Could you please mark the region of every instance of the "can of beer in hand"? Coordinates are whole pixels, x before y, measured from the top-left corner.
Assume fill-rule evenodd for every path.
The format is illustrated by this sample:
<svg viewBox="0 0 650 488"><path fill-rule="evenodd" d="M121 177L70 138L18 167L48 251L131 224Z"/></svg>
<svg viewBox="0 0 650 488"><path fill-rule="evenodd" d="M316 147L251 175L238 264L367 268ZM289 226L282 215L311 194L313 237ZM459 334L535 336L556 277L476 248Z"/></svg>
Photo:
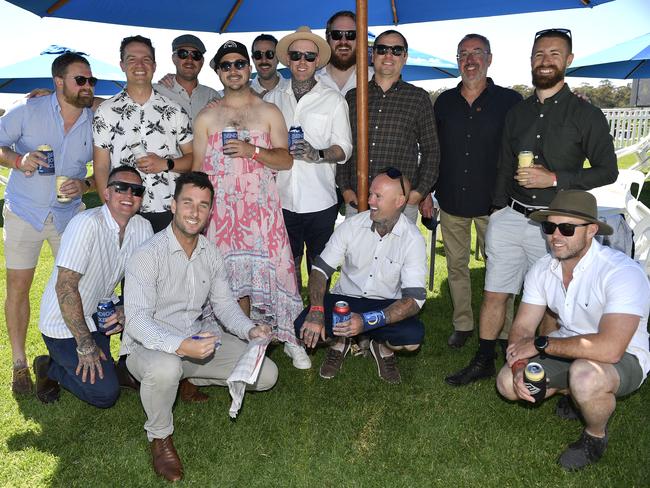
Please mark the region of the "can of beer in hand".
<svg viewBox="0 0 650 488"><path fill-rule="evenodd" d="M541 364L534 362L529 362L524 369L524 384L533 398L535 399L535 403L538 403L545 398L546 390L546 378L544 369Z"/></svg>
<svg viewBox="0 0 650 488"><path fill-rule="evenodd" d="M60 189L63 184L69 179L67 176L56 176L56 198L58 202L63 203L67 203L71 201L72 199L66 195L61 193Z"/></svg>
<svg viewBox="0 0 650 488"><path fill-rule="evenodd" d="M289 129L288 136L288 140L289 148L299 140L305 139L304 138L304 133L301 127L299 126L293 126Z"/></svg>
<svg viewBox="0 0 650 488"><path fill-rule="evenodd" d="M333 316L332 325L335 326L339 323L346 322L351 319L351 313L349 305L346 301L337 301L334 306L333 311Z"/></svg>
<svg viewBox="0 0 650 488"><path fill-rule="evenodd" d="M533 165L533 161L534 157L532 151L521 151L518 155L518 167L521 168L525 168L530 167Z"/></svg>
<svg viewBox="0 0 650 488"><path fill-rule="evenodd" d="M117 323L107 328L105 324L107 319L112 316L115 312L115 306L111 298L103 298L98 302L97 309L97 316L99 329L103 332L107 332L111 330L117 326Z"/></svg>
<svg viewBox="0 0 650 488"><path fill-rule="evenodd" d="M228 141L232 139L237 140L238 138L238 132L236 128L231 126L230 126L223 128L222 135L222 145L225 146Z"/></svg>
<svg viewBox="0 0 650 488"><path fill-rule="evenodd" d="M37 170L39 174L46 175L51 175L55 174L55 167L54 154L52 148L48 145L38 145L37 150L45 155L46 157L47 166L43 166L39 165Z"/></svg>

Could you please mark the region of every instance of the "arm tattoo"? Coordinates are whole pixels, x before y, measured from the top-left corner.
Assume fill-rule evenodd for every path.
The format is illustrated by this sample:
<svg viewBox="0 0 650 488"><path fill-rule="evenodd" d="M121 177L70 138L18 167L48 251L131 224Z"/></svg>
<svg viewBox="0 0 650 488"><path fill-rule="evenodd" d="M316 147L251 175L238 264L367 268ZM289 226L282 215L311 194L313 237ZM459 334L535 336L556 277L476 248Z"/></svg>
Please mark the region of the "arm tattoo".
<svg viewBox="0 0 650 488"><path fill-rule="evenodd" d="M392 324L400 321L417 314L420 310L420 308L415 300L410 297L405 297L396 301L385 309L384 310L387 324Z"/></svg>
<svg viewBox="0 0 650 488"><path fill-rule="evenodd" d="M59 266L59 271L55 288L60 308L64 321L76 340L79 348L83 350L91 346L95 345L85 320L81 298L78 287L79 282L81 278L81 274Z"/></svg>
<svg viewBox="0 0 650 488"><path fill-rule="evenodd" d="M311 305L318 305L322 306L324 301L324 296L326 291L327 279L321 272L313 269L310 275L309 282L309 296ZM317 311L310 311L305 320L311 322L323 324L324 322L324 313Z"/></svg>

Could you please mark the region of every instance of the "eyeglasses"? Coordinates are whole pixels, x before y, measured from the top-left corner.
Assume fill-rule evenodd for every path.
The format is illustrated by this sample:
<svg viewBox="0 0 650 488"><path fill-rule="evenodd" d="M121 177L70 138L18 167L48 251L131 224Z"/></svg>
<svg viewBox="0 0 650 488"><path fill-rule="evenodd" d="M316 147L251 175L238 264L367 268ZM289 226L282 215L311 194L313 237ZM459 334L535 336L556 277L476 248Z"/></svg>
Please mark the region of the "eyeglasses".
<svg viewBox="0 0 650 488"><path fill-rule="evenodd" d="M341 40L344 36L347 41L352 41L356 39L356 30L333 30L328 33L331 39L336 41Z"/></svg>
<svg viewBox="0 0 650 488"><path fill-rule="evenodd" d="M78 86L83 86L87 83L92 87L93 87L97 84L98 80L96 77L87 77L79 75L78 76L74 76L73 78Z"/></svg>
<svg viewBox="0 0 650 488"><path fill-rule="evenodd" d="M390 51L393 56L402 56L406 51L406 47L397 45L395 46L390 46L381 44L377 44L373 46L373 48L377 54L382 55L386 55Z"/></svg>
<svg viewBox="0 0 650 488"><path fill-rule="evenodd" d="M406 195L402 172L398 169L393 167L388 167L378 173L380 174L386 174L389 178L394 179L399 179L403 195L407 196Z"/></svg>
<svg viewBox="0 0 650 488"><path fill-rule="evenodd" d="M220 70L227 72L231 70L231 66L238 70L242 70L248 66L249 66L249 62L243 59L240 59L233 62L227 61L221 62L218 66Z"/></svg>
<svg viewBox="0 0 650 488"><path fill-rule="evenodd" d="M255 50L254 52L253 50L252 57L256 60L261 60L263 56L264 57L269 60L270 60L274 59L275 55L275 51L273 50L269 50L263 51L259 50Z"/></svg>
<svg viewBox="0 0 650 488"><path fill-rule="evenodd" d="M545 29L537 32L534 39L537 40L538 38L550 33L555 33L562 34L566 36L571 39L572 37L571 31L570 29L562 28L551 28L549 29Z"/></svg>
<svg viewBox="0 0 650 488"><path fill-rule="evenodd" d="M113 181L108 183L107 187L114 187L116 192L122 194L126 194L130 188L133 197L143 197L145 190L145 186L138 184L130 183L119 181Z"/></svg>
<svg viewBox="0 0 650 488"><path fill-rule="evenodd" d="M313 52L288 51L290 61L298 61L304 58L306 61L311 63L315 61L319 53Z"/></svg>
<svg viewBox="0 0 650 488"><path fill-rule="evenodd" d="M463 51L459 52L456 56L457 60L465 60L469 58L470 56L481 57L479 56L490 54L490 52L486 50L478 48L475 49L471 51Z"/></svg>
<svg viewBox="0 0 650 488"><path fill-rule="evenodd" d="M576 224L568 223L564 223L556 224L548 221L544 221L540 223L543 232L548 235L552 235L557 228L563 236L569 237L574 235L576 227L582 227L590 225L590 223Z"/></svg>
<svg viewBox="0 0 650 488"><path fill-rule="evenodd" d="M203 58L203 54L199 51L197 50L179 49L176 51L176 55L182 60L186 59L191 56L191 58L195 61L199 61Z"/></svg>

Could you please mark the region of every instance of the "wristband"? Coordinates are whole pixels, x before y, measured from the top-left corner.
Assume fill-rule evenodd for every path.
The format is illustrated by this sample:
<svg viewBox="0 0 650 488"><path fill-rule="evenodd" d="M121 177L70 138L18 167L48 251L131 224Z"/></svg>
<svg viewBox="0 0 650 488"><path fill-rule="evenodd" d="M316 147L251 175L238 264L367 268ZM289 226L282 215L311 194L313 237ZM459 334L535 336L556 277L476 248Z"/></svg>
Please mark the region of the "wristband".
<svg viewBox="0 0 650 488"><path fill-rule="evenodd" d="M523 359L519 359L511 366L511 370L513 374L514 375L516 371L517 370L526 366L528 362L528 361Z"/></svg>
<svg viewBox="0 0 650 488"><path fill-rule="evenodd" d="M383 310L375 311L366 312L362 314L363 324L363 330L364 332L382 327L386 325L386 318L385 314Z"/></svg>
<svg viewBox="0 0 650 488"><path fill-rule="evenodd" d="M255 146L255 149L253 154L251 157L252 160L258 160L258 157L260 153L260 148L257 146Z"/></svg>
<svg viewBox="0 0 650 488"><path fill-rule="evenodd" d="M309 310L310 312L313 311L317 311L323 313L325 311L323 306L318 306L312 305Z"/></svg>
<svg viewBox="0 0 650 488"><path fill-rule="evenodd" d="M553 182L552 187L557 187L557 177L554 173L553 178Z"/></svg>
<svg viewBox="0 0 650 488"><path fill-rule="evenodd" d="M16 159L14 164L16 169L20 170L22 166L21 161L22 163L22 158L23 156L19 154Z"/></svg>

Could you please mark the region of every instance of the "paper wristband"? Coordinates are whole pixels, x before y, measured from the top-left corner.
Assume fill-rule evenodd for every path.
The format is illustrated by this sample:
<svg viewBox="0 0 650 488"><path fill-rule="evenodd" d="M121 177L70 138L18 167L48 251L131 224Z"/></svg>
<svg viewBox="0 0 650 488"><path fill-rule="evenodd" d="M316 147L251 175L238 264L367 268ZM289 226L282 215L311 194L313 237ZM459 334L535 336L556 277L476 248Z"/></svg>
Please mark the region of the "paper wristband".
<svg viewBox="0 0 650 488"><path fill-rule="evenodd" d="M363 324L363 330L364 332L382 327L386 325L386 318L385 314L383 310L375 311L366 312L362 314Z"/></svg>

